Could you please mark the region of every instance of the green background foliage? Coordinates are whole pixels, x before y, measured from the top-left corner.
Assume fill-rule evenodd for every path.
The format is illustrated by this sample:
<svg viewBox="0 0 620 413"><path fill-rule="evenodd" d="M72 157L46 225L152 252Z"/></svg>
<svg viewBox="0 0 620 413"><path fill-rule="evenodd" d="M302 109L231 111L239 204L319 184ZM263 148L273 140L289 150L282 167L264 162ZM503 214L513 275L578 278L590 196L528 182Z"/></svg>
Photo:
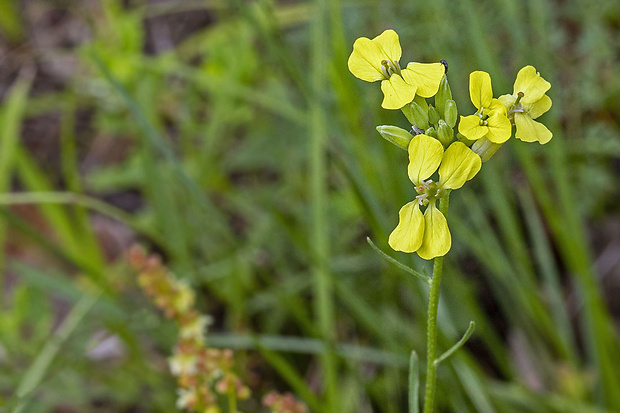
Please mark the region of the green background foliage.
<svg viewBox="0 0 620 413"><path fill-rule="evenodd" d="M612 1L466 0L456 1L176 1L1 1L0 214L1 309L0 318L0 395L3 412L169 412L175 408L175 383L165 363L175 340L175 331L142 295L122 254L135 241L160 254L176 275L194 285L200 308L216 318L208 339L212 346L237 348L238 369L258 399L271 389L292 390L316 412L401 412L407 410L407 373L411 349L424 354L427 289L421 281L382 260L365 242L368 235L384 252L400 206L412 199L415 190L407 178L405 153L381 139L374 126L388 123L409 128L402 113L380 109L380 88L353 78L345 63L357 36L373 37L389 27L398 31L404 51L401 62L448 60L451 90L462 114L474 113L468 98L468 76L473 69L490 72L495 94L509 93L518 68L532 63L552 85L553 107L542 119L555 136L547 146L509 141L473 181L452 197L450 219L454 245L446 260L439 311L440 353L457 341L473 319L478 327L469 342L439 369L438 412L610 412L620 410L619 268L620 46L620 3ZM389 254L421 271L431 267L414 255ZM241 406L244 411L262 411L256 400Z"/></svg>

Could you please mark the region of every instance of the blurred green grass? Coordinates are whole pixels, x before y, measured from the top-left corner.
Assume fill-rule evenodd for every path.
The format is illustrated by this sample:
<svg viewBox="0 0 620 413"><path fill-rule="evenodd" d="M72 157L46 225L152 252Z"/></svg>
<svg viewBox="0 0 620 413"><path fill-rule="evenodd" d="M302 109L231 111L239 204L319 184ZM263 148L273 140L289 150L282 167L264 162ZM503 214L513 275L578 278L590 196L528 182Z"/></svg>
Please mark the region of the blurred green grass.
<svg viewBox="0 0 620 413"><path fill-rule="evenodd" d="M478 327L470 342L439 370L438 407L445 412L610 412L620 410L620 342L618 336L620 273L617 268L618 158L620 154L620 67L618 63L620 8L616 1L432 1L338 2L213 1L109 2L40 1L1 9L4 99L0 111L1 262L3 266L0 367L0 394L6 411L172 411L176 392L164 359L174 343L174 332L141 296L121 254L135 240L162 254L171 270L197 288L200 305L218 320L211 334L212 345L239 348L239 365L258 396L273 388L293 390L319 412L406 411L408 353L424 350L426 291L418 279L384 263L365 243L368 235L387 252L386 238L396 222L398 208L412 196L402 151L381 140L374 127L382 123L408 127L402 114L380 109L380 88L355 80L345 63L355 38L394 28L401 35L405 61L449 61L451 86L462 113L469 112L467 81L470 70L489 71L496 94L509 93L518 68L531 63L552 83L553 108L544 118L555 138L544 148L511 141L482 170L472 184L451 199L454 246L447 260L439 314L440 352L452 346L473 319ZM102 335L118 337L120 354L101 360L91 355ZM393 255L420 270L429 265L408 255ZM246 411L261 410L251 403Z"/></svg>

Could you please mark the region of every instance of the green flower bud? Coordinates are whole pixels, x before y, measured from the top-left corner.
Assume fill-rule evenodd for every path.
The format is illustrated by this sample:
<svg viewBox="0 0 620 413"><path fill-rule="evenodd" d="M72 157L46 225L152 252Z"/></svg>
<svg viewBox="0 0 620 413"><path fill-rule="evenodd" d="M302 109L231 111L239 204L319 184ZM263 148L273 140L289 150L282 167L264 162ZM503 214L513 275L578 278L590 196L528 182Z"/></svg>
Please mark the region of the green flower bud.
<svg viewBox="0 0 620 413"><path fill-rule="evenodd" d="M438 140L445 146L443 147L448 147L453 140L454 134L454 130L443 120L439 120L438 124L437 135Z"/></svg>
<svg viewBox="0 0 620 413"><path fill-rule="evenodd" d="M423 130L427 129L429 127L428 122L428 112L424 108L414 101L402 108L403 112L411 124Z"/></svg>
<svg viewBox="0 0 620 413"><path fill-rule="evenodd" d="M425 135L430 136L436 138L437 138L437 132L434 127L429 127L424 133Z"/></svg>
<svg viewBox="0 0 620 413"><path fill-rule="evenodd" d="M428 110L428 104L425 98L422 97L418 95L417 94L414 98L413 102L417 103L419 105L427 112Z"/></svg>
<svg viewBox="0 0 620 413"><path fill-rule="evenodd" d="M494 143L483 137L483 138L477 140L470 148L481 157L482 162L488 161L497 151L503 144L498 144Z"/></svg>
<svg viewBox="0 0 620 413"><path fill-rule="evenodd" d="M448 99L445 104L444 111L444 118L446 122L451 128L455 127L458 116L458 112L456 103L453 99Z"/></svg>
<svg viewBox="0 0 620 413"><path fill-rule="evenodd" d="M440 118L439 112L432 106L429 106L428 113L428 117L431 124L436 125L437 125Z"/></svg>
<svg viewBox="0 0 620 413"><path fill-rule="evenodd" d="M446 101L453 98L451 92L446 75L444 75L441 81L438 92L435 96L435 106L439 113L444 113L445 105Z"/></svg>
<svg viewBox="0 0 620 413"><path fill-rule="evenodd" d="M381 126L377 126L377 130L381 135L382 137L396 146L406 151L408 148L409 143L413 137L413 135L407 131L403 129L396 126L388 125L383 125Z"/></svg>

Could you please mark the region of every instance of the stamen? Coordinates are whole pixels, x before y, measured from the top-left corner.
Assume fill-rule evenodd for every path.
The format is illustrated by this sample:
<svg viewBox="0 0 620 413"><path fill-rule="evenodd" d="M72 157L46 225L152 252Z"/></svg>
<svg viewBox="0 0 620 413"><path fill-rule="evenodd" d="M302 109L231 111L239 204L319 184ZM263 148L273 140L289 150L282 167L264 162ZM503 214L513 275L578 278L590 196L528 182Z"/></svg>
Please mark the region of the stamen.
<svg viewBox="0 0 620 413"><path fill-rule="evenodd" d="M517 93L517 97L518 96L514 104L515 105L519 104L520 100L524 97L524 93L520 91L520 92Z"/></svg>
<svg viewBox="0 0 620 413"><path fill-rule="evenodd" d="M381 68L382 73L386 79L389 79L390 77L390 73L389 75L388 68L386 66L382 65Z"/></svg>
<svg viewBox="0 0 620 413"><path fill-rule="evenodd" d="M388 61L387 63L391 72L391 73L395 73L400 74L401 70L399 63L396 61Z"/></svg>
<svg viewBox="0 0 620 413"><path fill-rule="evenodd" d="M427 204L428 202L428 195L426 194L423 194L416 196L417 201L418 200L419 205L423 206Z"/></svg>
<svg viewBox="0 0 620 413"><path fill-rule="evenodd" d="M425 131L422 129L416 126L417 125L412 125L412 131L414 136L421 135L419 134L424 134Z"/></svg>

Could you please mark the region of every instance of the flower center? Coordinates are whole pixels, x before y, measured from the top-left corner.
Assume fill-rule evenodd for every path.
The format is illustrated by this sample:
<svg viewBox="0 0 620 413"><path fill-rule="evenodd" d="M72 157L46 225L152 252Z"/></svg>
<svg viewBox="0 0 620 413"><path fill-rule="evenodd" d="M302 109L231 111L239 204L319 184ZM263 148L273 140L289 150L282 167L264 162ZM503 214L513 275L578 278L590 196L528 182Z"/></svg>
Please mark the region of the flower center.
<svg viewBox="0 0 620 413"><path fill-rule="evenodd" d="M517 113L523 113L525 110L520 102L523 97L524 97L524 93L522 92L518 92L516 101L515 102L510 108L507 113L508 117L511 121L513 124L514 122L514 114Z"/></svg>
<svg viewBox="0 0 620 413"><path fill-rule="evenodd" d="M430 180L424 181L419 185L415 187L416 191L419 195L415 196L421 206L427 205L432 201L441 196L441 189L438 184L429 179Z"/></svg>
<svg viewBox="0 0 620 413"><path fill-rule="evenodd" d="M476 115L480 118L479 125L482 126L488 126L488 122L487 120L489 116L489 112L490 112L488 108L480 108L476 113Z"/></svg>
<svg viewBox="0 0 620 413"><path fill-rule="evenodd" d="M399 74L401 73L401 69L398 61L385 60L381 60L381 70L385 78L388 79L390 78L392 74Z"/></svg>

